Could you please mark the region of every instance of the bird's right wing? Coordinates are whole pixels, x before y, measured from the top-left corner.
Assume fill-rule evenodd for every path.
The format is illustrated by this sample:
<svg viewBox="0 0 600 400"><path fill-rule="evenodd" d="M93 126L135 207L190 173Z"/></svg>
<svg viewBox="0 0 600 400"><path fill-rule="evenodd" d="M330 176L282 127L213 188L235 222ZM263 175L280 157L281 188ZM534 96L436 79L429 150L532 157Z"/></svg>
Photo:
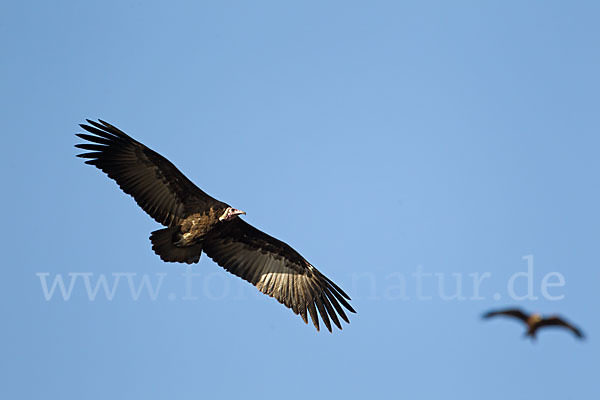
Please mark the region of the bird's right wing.
<svg viewBox="0 0 600 400"><path fill-rule="evenodd" d="M489 318L497 316L507 316L516 318L522 320L523 322L527 322L529 316L523 312L519 309L503 309L505 310L501 310L491 311L483 315L483 318Z"/></svg>
<svg viewBox="0 0 600 400"><path fill-rule="evenodd" d="M349 298L343 290L320 272L287 244L255 228L241 219L237 218L232 221L224 223L203 241L203 251L220 266L249 282L266 295L273 297L297 314L307 323L307 309L315 327L319 330L318 311L328 330L332 330L330 318L338 328L342 329L338 316L348 323L349 321L342 306L351 312L355 312L348 302Z"/></svg>
<svg viewBox="0 0 600 400"><path fill-rule="evenodd" d="M583 338L584 336L582 332L576 327L561 318L557 316L546 318L536 323L536 328L540 327L549 326L555 326L564 327L568 329L574 333L578 338Z"/></svg>
<svg viewBox="0 0 600 400"><path fill-rule="evenodd" d="M157 153L110 124L101 120L97 122L86 120L90 125L79 125L91 134L77 134L77 136L92 143L77 144L76 147L91 151L77 156L89 159L84 163L96 166L117 182L122 190L133 197L139 206L147 213L158 222L166 226L173 226L190 213L206 210L213 206L228 206L205 193L194 184L169 161Z"/></svg>

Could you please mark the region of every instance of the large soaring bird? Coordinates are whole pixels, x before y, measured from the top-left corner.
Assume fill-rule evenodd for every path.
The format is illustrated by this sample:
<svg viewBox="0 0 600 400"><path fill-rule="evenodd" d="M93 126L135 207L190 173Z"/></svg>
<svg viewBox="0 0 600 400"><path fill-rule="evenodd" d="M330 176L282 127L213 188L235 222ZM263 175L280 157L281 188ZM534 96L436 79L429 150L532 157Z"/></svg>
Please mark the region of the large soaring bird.
<svg viewBox="0 0 600 400"><path fill-rule="evenodd" d="M554 326L555 327L562 327L569 330L578 338L582 339L584 336L580 330L574 326L558 316L552 315L544 319L540 313L527 314L519 309L505 309L503 310L490 311L483 315L483 318L490 318L498 316L505 316L514 318L520 320L527 325L526 337L527 336L535 340L537 331L541 328Z"/></svg>
<svg viewBox="0 0 600 400"><path fill-rule="evenodd" d="M77 156L88 159L85 163L95 166L114 179L123 191L132 196L143 210L166 228L152 232L150 238L154 252L165 262L197 263L203 251L220 266L249 282L266 295L273 297L297 314L308 324L307 311L315 327L319 330L318 314L331 333L331 319L338 328L342 329L338 316L350 323L342 306L351 312L355 312L348 302L349 298L344 291L324 275L287 244L262 232L242 220L239 215L245 213L211 197L195 185L165 158L110 124L100 120L96 122L87 120L89 125L79 125L90 134L81 133L76 136L89 142L75 146L88 151Z"/></svg>

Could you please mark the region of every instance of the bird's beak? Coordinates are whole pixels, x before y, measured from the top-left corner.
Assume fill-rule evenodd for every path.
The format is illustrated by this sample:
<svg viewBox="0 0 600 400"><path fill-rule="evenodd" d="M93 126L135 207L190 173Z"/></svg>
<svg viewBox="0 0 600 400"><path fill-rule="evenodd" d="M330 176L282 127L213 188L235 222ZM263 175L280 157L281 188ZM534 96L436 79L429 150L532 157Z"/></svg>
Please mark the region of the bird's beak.
<svg viewBox="0 0 600 400"><path fill-rule="evenodd" d="M235 209L233 209L232 212L232 216L239 215L246 215L246 212L241 210Z"/></svg>

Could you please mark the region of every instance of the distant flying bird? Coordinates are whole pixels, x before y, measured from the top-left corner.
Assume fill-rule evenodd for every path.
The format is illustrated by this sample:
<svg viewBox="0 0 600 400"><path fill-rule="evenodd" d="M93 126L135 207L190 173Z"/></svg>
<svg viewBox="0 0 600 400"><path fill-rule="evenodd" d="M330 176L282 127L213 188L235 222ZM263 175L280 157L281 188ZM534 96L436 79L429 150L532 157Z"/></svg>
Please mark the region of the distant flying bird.
<svg viewBox="0 0 600 400"><path fill-rule="evenodd" d="M93 135L83 133L75 135L91 143L77 144L75 147L90 151L77 156L88 159L85 163L95 166L104 172L117 183L124 192L132 196L140 207L156 221L167 227L151 233L152 250L165 262L198 263L202 251L223 268L249 282L263 293L274 298L300 316L308 324L307 310L315 327L319 331L319 322L317 310L328 330L332 331L330 320L342 330L338 315L347 323L350 323L341 305L351 312L355 312L348 302L349 296L287 244L264 233L245 222L237 216L245 213L211 197L195 185L165 158L110 124L100 120L96 122L88 120L89 125L81 124L82 128Z"/></svg>
<svg viewBox="0 0 600 400"><path fill-rule="evenodd" d="M506 316L518 319L524 322L527 326L526 336L528 336L535 340L537 331L541 328L554 326L555 327L562 327L570 330L578 338L582 339L584 336L582 332L577 328L558 316L552 315L544 319L540 313L527 314L519 309L506 309L502 310L491 311L483 315L485 319L498 316Z"/></svg>

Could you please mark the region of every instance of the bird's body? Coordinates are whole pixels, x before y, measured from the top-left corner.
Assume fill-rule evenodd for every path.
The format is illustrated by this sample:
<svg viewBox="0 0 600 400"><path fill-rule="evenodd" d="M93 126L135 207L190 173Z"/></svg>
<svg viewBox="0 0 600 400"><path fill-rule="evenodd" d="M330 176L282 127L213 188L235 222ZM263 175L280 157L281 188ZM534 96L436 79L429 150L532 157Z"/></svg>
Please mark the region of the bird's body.
<svg viewBox="0 0 600 400"><path fill-rule="evenodd" d="M75 146L90 152L77 155L88 159L86 163L96 166L117 182L123 191L132 196L142 209L166 228L152 232L150 238L154 252L165 262L198 263L202 251L228 271L255 285L260 291L276 299L308 322L308 314L315 326L319 330L318 313L330 332L331 328L330 318L339 329L342 329L338 316L349 322L342 306L351 312L355 312L348 302L349 298L342 289L322 274L289 245L264 233L243 221L238 216L245 213L211 197L196 186L171 163L160 155L113 126L103 121L96 122L87 120L90 125L80 125L90 134L76 134L89 142Z"/></svg>
<svg viewBox="0 0 600 400"><path fill-rule="evenodd" d="M519 309L505 309L501 310L490 311L483 315L483 318L490 318L498 316L502 316L511 317L520 320L526 324L527 328L525 335L535 340L537 333L540 328L552 326L561 327L568 329L578 338L583 338L583 333L577 328L560 317L555 315L544 318L541 314L537 313L528 314Z"/></svg>
<svg viewBox="0 0 600 400"><path fill-rule="evenodd" d="M198 213L190 215L182 221L180 226L181 238L174 244L181 246L188 246L198 242L201 242L212 229L218 224L219 220L218 218L224 213L226 209L220 208L210 208L207 213Z"/></svg>

